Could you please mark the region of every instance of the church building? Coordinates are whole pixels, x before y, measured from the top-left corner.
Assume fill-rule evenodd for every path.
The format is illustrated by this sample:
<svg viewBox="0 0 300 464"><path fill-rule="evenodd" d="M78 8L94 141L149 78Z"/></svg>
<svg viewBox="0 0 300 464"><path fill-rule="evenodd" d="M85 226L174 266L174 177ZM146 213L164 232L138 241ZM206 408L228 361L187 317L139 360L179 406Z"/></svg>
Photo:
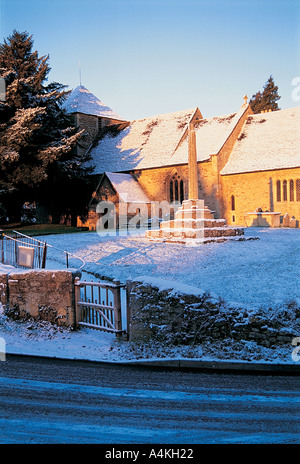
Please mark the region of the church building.
<svg viewBox="0 0 300 464"><path fill-rule="evenodd" d="M67 111L73 114L78 127L85 130L86 134L78 150L89 151L94 169L93 173L95 188L91 195L88 217L84 223L78 218L78 225L85 225L94 231L99 215L96 210L97 203L104 200L114 202L117 211L121 202L149 206L152 202L163 201L180 204L188 198L188 130L191 125L195 129L198 174L198 198L203 200L216 219L223 218L232 226L300 227L300 107L257 114L253 114L245 96L236 112L221 116L205 118L198 107L132 121L127 121L119 116L84 87L80 86L71 92L65 104Z"/></svg>

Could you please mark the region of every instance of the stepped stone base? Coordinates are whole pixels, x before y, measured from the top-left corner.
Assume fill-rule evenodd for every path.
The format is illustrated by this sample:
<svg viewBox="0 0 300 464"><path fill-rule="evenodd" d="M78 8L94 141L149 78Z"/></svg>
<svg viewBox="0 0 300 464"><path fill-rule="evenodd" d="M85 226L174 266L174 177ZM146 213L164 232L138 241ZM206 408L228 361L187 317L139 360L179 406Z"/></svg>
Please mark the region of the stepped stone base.
<svg viewBox="0 0 300 464"><path fill-rule="evenodd" d="M214 219L213 214L204 204L204 200L184 200L182 206L175 214L175 220L165 221L160 224L160 229L156 230L147 230L145 234L147 239L158 241L181 243L206 243L233 239L237 240L246 240L243 228L227 226L225 219Z"/></svg>

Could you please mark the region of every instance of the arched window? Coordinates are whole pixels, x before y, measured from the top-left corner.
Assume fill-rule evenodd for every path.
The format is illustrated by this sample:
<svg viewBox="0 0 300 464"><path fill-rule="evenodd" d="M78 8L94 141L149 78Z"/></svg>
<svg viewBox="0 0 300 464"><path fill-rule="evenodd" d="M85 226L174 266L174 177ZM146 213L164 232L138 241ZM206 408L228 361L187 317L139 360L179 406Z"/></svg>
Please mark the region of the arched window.
<svg viewBox="0 0 300 464"><path fill-rule="evenodd" d="M171 179L170 184L170 203L173 203L174 199L173 181Z"/></svg>
<svg viewBox="0 0 300 464"><path fill-rule="evenodd" d="M283 201L287 201L287 181L285 180L283 180Z"/></svg>
<svg viewBox="0 0 300 464"><path fill-rule="evenodd" d="M281 202L281 184L280 180L277 180L276 185L276 194L277 202Z"/></svg>
<svg viewBox="0 0 300 464"><path fill-rule="evenodd" d="M234 211L235 211L235 196L233 195L231 195L231 210Z"/></svg>
<svg viewBox="0 0 300 464"><path fill-rule="evenodd" d="M170 181L169 186L169 191L170 203L177 202L178 202L182 203L184 199L184 182L178 174L179 173L175 173Z"/></svg>
<svg viewBox="0 0 300 464"><path fill-rule="evenodd" d="M184 200L184 184L182 178L180 181L180 202L181 204Z"/></svg>
<svg viewBox="0 0 300 464"><path fill-rule="evenodd" d="M296 201L300 201L300 179L297 179L296 182Z"/></svg>
<svg viewBox="0 0 300 464"><path fill-rule="evenodd" d="M294 201L294 180L290 180L289 183L289 195L290 193L289 197L290 201Z"/></svg>
<svg viewBox="0 0 300 464"><path fill-rule="evenodd" d="M175 192L174 195L174 199L175 201L179 201L178 188L178 181L179 180L175 179L175 190L174 188Z"/></svg>

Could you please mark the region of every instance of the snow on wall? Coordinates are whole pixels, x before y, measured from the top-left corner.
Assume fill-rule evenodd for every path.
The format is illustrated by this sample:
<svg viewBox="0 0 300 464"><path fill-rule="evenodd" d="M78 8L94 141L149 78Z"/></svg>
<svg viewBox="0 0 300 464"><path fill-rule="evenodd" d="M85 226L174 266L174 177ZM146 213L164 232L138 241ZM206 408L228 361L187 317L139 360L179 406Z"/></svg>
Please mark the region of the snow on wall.
<svg viewBox="0 0 300 464"><path fill-rule="evenodd" d="M227 303L221 299L215 298L205 292L201 293L195 288L158 279L141 276L130 283L129 303L131 317L130 322L129 341L143 343L151 342L166 343L173 345L184 345L214 342L227 339L252 341L260 345L267 347L290 344L292 339L298 335L300 328L299 316L300 308L296 303L290 303L288 307L274 308L267 310L260 308L249 309L242 305Z"/></svg>

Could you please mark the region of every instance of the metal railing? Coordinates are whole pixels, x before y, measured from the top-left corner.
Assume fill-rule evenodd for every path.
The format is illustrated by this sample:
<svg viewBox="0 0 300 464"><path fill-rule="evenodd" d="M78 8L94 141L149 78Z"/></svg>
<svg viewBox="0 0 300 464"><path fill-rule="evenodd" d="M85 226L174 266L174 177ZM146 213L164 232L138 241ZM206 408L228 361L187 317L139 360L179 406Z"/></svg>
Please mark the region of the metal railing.
<svg viewBox="0 0 300 464"><path fill-rule="evenodd" d="M84 267L85 261L80 257L65 250L62 250L48 243L26 235L14 230L6 232L0 229L1 251L1 263L16 267L36 269L37 268L46 268L46 261L50 254L50 260L63 265L67 268L71 267L80 270Z"/></svg>
<svg viewBox="0 0 300 464"><path fill-rule="evenodd" d="M58 262L58 263L63 265L67 268L73 268L77 270L82 270L85 265L86 264L83 258L80 257L74 254L69 252L70 251L63 250L48 243L47 244L47 259L53 262ZM80 266L79 264L80 261Z"/></svg>
<svg viewBox="0 0 300 464"><path fill-rule="evenodd" d="M5 232L0 229L1 237L1 263L16 267L35 268L45 268L46 260L46 253L47 245L46 243L28 236L16 231Z"/></svg>

